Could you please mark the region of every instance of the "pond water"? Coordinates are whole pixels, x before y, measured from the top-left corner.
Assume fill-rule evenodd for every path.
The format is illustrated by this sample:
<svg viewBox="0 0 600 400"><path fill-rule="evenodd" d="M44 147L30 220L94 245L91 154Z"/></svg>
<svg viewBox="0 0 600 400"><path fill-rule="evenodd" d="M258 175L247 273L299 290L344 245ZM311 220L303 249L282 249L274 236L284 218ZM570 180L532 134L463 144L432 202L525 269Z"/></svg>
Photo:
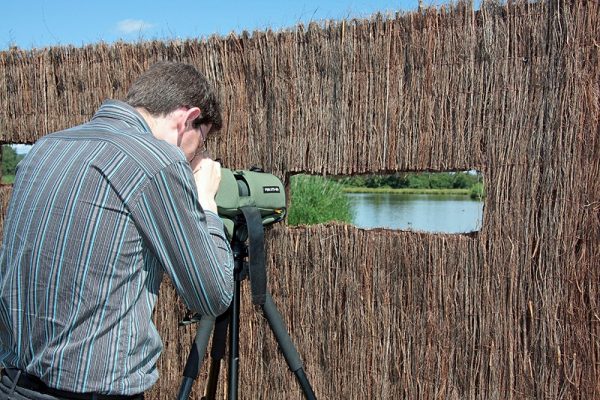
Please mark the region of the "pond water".
<svg viewBox="0 0 600 400"><path fill-rule="evenodd" d="M483 202L472 200L469 196L412 194L366 193L347 193L352 208L354 225L361 228L372 228L381 227L393 229L410 230L443 233L463 233L481 230L483 211Z"/></svg>

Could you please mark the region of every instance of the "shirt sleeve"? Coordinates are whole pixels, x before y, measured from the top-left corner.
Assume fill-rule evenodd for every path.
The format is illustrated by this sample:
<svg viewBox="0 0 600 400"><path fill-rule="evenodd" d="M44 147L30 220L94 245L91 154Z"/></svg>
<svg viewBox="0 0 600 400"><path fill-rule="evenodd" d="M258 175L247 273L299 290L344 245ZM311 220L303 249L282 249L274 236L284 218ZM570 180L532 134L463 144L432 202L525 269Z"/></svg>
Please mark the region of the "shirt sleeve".
<svg viewBox="0 0 600 400"><path fill-rule="evenodd" d="M233 293L233 258L230 246L225 235L222 221L215 213L203 210L198 200L197 189L190 167L182 162L178 162L163 168L146 184L130 209L134 220L147 243L171 279L187 307L192 311L205 315L218 315L224 312L230 304Z"/></svg>

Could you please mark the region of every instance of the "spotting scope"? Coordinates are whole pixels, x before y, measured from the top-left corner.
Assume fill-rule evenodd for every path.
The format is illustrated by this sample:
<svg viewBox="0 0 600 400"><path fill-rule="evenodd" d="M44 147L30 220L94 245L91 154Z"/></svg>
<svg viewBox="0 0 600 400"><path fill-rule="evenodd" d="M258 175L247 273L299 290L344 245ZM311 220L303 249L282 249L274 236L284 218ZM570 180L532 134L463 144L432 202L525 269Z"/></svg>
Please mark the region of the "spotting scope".
<svg viewBox="0 0 600 400"><path fill-rule="evenodd" d="M215 198L219 215L224 223L229 240L236 232L236 223L242 216L241 208L249 206L256 207L260 212L263 225L269 225L280 221L286 216L286 202L284 185L279 178L274 175L264 172L260 169L254 168L247 170L233 170L222 167L220 185Z"/></svg>

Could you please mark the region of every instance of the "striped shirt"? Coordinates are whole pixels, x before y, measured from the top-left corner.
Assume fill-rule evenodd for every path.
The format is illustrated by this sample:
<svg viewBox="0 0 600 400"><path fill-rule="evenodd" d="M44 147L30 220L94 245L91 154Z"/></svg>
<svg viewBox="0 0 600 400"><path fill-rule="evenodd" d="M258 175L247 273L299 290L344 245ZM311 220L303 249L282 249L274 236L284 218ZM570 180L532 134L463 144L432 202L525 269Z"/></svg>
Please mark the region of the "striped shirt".
<svg viewBox="0 0 600 400"><path fill-rule="evenodd" d="M163 345L151 317L156 302L163 271L167 273L188 308L202 314L218 315L228 308L233 290L233 258L218 215L201 209L192 172L182 150L154 137L145 121L135 109L120 101L106 101L89 123L48 135L39 140L19 165L4 227L4 237L0 254L0 360L5 366L18 368L38 377L51 387L69 391L127 395L143 392L154 384L158 377L156 362Z"/></svg>

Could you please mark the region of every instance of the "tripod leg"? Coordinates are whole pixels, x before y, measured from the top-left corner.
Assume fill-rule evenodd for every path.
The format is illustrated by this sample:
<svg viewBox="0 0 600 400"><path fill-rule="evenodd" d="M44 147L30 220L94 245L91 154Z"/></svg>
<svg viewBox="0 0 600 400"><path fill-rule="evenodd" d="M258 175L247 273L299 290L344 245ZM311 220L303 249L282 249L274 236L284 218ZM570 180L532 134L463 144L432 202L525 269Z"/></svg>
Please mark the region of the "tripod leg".
<svg viewBox="0 0 600 400"><path fill-rule="evenodd" d="M229 385L228 389L229 395L228 400L237 400L238 390L239 366L239 331L240 309L240 284L239 273L237 273L235 277L233 301L232 300L229 330L229 366L228 375Z"/></svg>
<svg viewBox="0 0 600 400"><path fill-rule="evenodd" d="M199 372L200 364L205 356L208 345L208 341L212 332L215 321L215 317L202 316L201 320L199 321L195 339L184 369L183 376L184 376L177 399L180 400L184 400L188 398L194 381L197 377Z"/></svg>
<svg viewBox="0 0 600 400"><path fill-rule="evenodd" d="M227 330L229 323L229 316L231 312L231 306L228 311L217 318L212 339L211 360L207 384L205 393L201 400L214 400L216 396L217 387L221 364L221 362L225 354Z"/></svg>
<svg viewBox="0 0 600 400"><path fill-rule="evenodd" d="M265 316L273 332L290 369L296 376L306 398L310 400L316 399L314 392L304 372L302 362L298 353L291 340L286 328L282 317L275 305L270 294L267 291L265 303L262 307Z"/></svg>

